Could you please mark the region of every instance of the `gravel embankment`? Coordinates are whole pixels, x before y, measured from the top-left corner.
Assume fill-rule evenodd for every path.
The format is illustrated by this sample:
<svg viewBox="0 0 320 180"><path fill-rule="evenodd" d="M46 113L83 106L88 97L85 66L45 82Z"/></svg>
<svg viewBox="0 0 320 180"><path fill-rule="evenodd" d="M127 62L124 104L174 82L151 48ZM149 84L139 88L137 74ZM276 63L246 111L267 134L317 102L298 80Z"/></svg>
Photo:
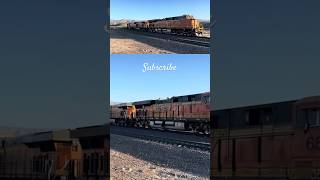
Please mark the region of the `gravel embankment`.
<svg viewBox="0 0 320 180"><path fill-rule="evenodd" d="M111 147L111 157L110 161L111 167L111 179L196 179L209 179L210 157L210 153L202 151L190 149L173 145L169 145L147 141L129 137L111 134L111 139L110 143Z"/></svg>

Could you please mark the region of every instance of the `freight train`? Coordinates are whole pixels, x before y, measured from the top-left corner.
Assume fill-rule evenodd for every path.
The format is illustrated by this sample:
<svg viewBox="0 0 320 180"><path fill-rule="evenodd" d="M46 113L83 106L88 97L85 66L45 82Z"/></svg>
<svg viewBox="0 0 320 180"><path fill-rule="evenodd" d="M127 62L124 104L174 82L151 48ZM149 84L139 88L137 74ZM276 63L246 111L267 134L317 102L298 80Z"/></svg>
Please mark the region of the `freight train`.
<svg viewBox="0 0 320 180"><path fill-rule="evenodd" d="M318 97L308 97L301 99L290 101L252 106L217 110L211 112L212 119L211 158L211 175L212 179L293 179L320 179L320 96Z"/></svg>
<svg viewBox="0 0 320 180"><path fill-rule="evenodd" d="M57 180L63 179L66 180L80 180L84 179L89 180L103 180L109 177L109 149L107 141L107 127L103 125L104 126L95 126L82 128L78 128L73 130L62 130L36 133L17 137L5 138L0 139L1 143L0 152L0 179L10 179Z"/></svg>
<svg viewBox="0 0 320 180"><path fill-rule="evenodd" d="M161 19L157 19L142 21L132 22L127 24L127 28L130 30L137 30L153 32L167 33L183 35L190 36L199 36L203 34L203 25L196 19L193 16L189 15L185 15L181 16L171 17Z"/></svg>
<svg viewBox="0 0 320 180"><path fill-rule="evenodd" d="M182 96L172 97L167 99L161 100L149 100L130 103L124 103L116 105L111 106L111 124L121 126L141 127L146 128L151 128L166 129L187 131L191 131L199 133L209 134L210 132L209 124L210 114L210 92L195 94Z"/></svg>

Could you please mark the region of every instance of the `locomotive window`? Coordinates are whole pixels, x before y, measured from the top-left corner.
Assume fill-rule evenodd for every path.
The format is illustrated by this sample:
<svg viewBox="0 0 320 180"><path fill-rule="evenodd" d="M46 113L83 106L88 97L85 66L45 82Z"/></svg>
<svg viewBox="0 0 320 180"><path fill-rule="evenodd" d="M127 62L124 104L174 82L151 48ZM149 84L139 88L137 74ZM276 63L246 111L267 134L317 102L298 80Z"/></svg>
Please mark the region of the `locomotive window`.
<svg viewBox="0 0 320 180"><path fill-rule="evenodd" d="M271 124L273 116L273 113L272 108L266 108L264 109L263 110L263 124L268 125L266 124Z"/></svg>
<svg viewBox="0 0 320 180"><path fill-rule="evenodd" d="M182 103L183 102L187 102L188 101L188 97L186 96L184 96L183 99Z"/></svg>
<svg viewBox="0 0 320 180"><path fill-rule="evenodd" d="M188 101L195 101L196 100L196 96L194 95L190 95L192 96L188 96Z"/></svg>
<svg viewBox="0 0 320 180"><path fill-rule="evenodd" d="M311 126L320 126L320 109L315 109L315 108L313 109L306 109L305 111L305 115L307 123Z"/></svg>
<svg viewBox="0 0 320 180"><path fill-rule="evenodd" d="M248 110L246 114L246 121L248 125L259 125L260 123L260 113L259 109L250 109L252 110Z"/></svg>
<svg viewBox="0 0 320 180"><path fill-rule="evenodd" d="M195 97L195 101L201 101L201 97L203 96L200 95L196 95Z"/></svg>

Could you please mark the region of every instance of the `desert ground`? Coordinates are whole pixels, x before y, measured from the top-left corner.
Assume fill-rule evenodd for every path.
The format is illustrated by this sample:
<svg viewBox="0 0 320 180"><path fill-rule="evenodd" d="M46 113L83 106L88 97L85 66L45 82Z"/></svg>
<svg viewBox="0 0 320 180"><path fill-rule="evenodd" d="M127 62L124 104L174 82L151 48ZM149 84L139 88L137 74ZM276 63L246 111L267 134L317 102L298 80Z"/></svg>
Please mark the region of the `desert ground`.
<svg viewBox="0 0 320 180"><path fill-rule="evenodd" d="M196 45L188 44L169 40L146 36L128 32L129 31L123 31L120 29L115 28L110 30L110 48L111 54L205 54L209 53L209 47L204 47Z"/></svg>
<svg viewBox="0 0 320 180"><path fill-rule="evenodd" d="M151 180L156 179L195 180L205 180L209 179L210 153L197 150L193 150L183 147L152 142L129 137L111 134L110 169L110 179L114 180L141 179Z"/></svg>

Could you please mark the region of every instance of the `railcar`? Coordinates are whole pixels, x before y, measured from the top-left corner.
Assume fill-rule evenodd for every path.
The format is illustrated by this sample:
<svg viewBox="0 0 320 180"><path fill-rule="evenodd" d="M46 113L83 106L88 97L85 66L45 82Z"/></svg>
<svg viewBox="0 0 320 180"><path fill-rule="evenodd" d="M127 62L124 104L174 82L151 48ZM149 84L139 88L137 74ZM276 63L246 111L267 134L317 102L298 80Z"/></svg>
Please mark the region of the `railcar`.
<svg viewBox="0 0 320 180"><path fill-rule="evenodd" d="M310 97L291 101L251 106L211 111L212 118L211 149L211 177L214 179L231 179L235 178L250 179L265 179L269 178L278 179L320 179L320 97Z"/></svg>
<svg viewBox="0 0 320 180"><path fill-rule="evenodd" d="M175 34L187 35L192 36L198 36L202 34L203 28L202 24L192 16L185 15L183 16L165 18L161 20L157 20L151 21L149 27L151 32L167 32Z"/></svg>
<svg viewBox="0 0 320 180"><path fill-rule="evenodd" d="M138 21L140 22L135 22L129 23L127 24L127 28L133 30L141 30L148 31L149 29L149 22L147 21Z"/></svg>
<svg viewBox="0 0 320 180"><path fill-rule="evenodd" d="M202 35L203 29L203 25L196 19L193 16L189 15L185 15L181 16L171 17L160 19L156 19L144 21L135 22L129 23L127 24L127 28L131 30L142 30L146 31L155 32L177 34L189 36L198 36Z"/></svg>
<svg viewBox="0 0 320 180"><path fill-rule="evenodd" d="M112 106L111 119L115 122L122 122L125 124L117 123L113 123L117 125L122 125L138 127L150 128L173 129L177 130L190 131L200 132L204 133L209 134L210 104L210 93L203 93L201 94L197 94L182 96L174 97L162 100L150 100L135 102L132 103L132 116L128 118L124 116L116 116L117 112L122 111L126 111L127 107L121 106Z"/></svg>

